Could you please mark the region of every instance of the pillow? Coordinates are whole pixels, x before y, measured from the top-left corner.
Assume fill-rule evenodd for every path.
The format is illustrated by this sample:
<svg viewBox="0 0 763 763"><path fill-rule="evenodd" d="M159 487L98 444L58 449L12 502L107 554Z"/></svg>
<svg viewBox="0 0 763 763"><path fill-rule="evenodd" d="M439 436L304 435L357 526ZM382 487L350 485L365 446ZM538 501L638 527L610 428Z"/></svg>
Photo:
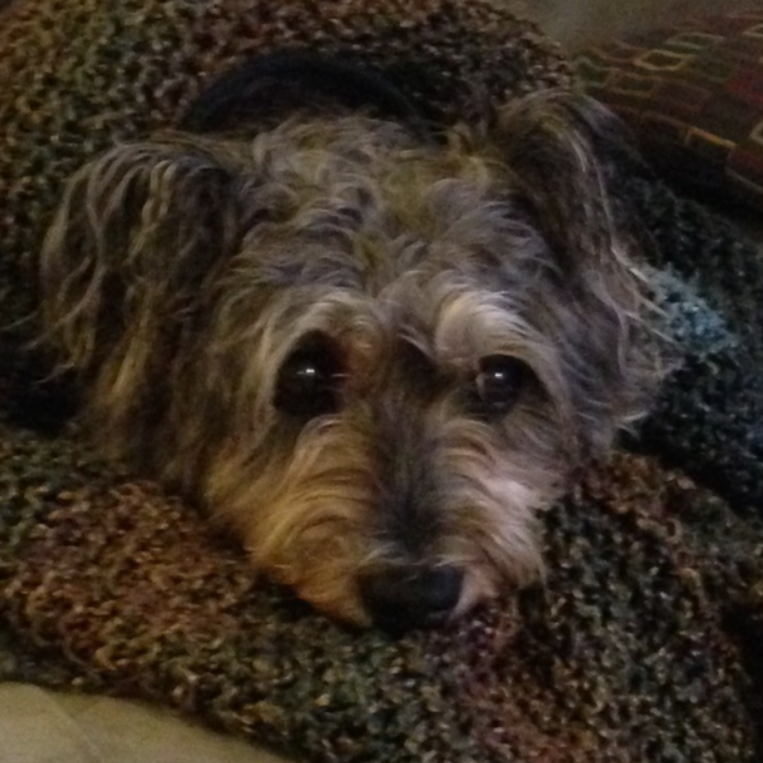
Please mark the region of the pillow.
<svg viewBox="0 0 763 763"><path fill-rule="evenodd" d="M634 128L646 157L659 169L691 190L712 192L717 199L742 199L760 209L763 204L763 10L749 10L695 19L587 49L576 58L576 69L587 90L617 113Z"/></svg>

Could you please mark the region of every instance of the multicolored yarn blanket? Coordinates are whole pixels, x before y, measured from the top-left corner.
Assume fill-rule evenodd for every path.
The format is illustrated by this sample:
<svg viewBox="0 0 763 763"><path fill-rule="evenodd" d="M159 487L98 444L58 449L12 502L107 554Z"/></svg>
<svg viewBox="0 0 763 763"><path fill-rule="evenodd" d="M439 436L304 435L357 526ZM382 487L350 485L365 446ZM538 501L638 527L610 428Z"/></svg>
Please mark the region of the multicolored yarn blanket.
<svg viewBox="0 0 763 763"><path fill-rule="evenodd" d="M632 125L649 154L659 162L660 170L690 188L717 192L721 188L735 201L741 201L759 211L763 197L763 102L761 98L763 83L763 10L751 4L749 9L690 19L603 44L581 52L576 62L580 77L585 80L589 91Z"/></svg>
<svg viewBox="0 0 763 763"><path fill-rule="evenodd" d="M550 44L487 0L288 0L13 0L0 6L0 323L0 505L0 677L56 687L146 698L181 709L214 725L312 761L560 762L750 763L763 760L763 411L763 261L757 249L728 224L674 195L645 171L632 168L623 176L623 194L655 238L653 262L669 329L685 358L639 435L609 461L592 468L572 495L543 518L548 574L543 584L446 629L393 640L377 632L351 632L313 613L279 588L255 580L239 549L181 501L98 456L66 433L32 433L25 424L42 424L56 403L54 392L33 382L38 368L23 347L33 329L25 318L34 306L33 258L65 177L85 159L109 144L172 123L206 80L252 53L288 45L341 53L378 66L414 101L447 122L467 113L480 98L505 99L538 87L570 84L567 66Z"/></svg>

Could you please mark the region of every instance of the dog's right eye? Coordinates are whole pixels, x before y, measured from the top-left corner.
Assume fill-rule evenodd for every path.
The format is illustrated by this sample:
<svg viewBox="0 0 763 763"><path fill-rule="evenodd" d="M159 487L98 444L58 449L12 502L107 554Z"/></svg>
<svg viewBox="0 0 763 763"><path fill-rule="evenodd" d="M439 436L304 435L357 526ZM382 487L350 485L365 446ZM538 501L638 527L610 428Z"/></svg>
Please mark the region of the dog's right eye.
<svg viewBox="0 0 763 763"><path fill-rule="evenodd" d="M475 382L475 390L479 409L483 414L504 415L516 404L532 373L526 363L514 357L500 355L486 356L480 361L479 370Z"/></svg>
<svg viewBox="0 0 763 763"><path fill-rule="evenodd" d="M335 352L328 341L316 338L302 345L287 358L279 373L274 401L275 407L281 411L290 415L310 418L335 411L337 407L339 365Z"/></svg>

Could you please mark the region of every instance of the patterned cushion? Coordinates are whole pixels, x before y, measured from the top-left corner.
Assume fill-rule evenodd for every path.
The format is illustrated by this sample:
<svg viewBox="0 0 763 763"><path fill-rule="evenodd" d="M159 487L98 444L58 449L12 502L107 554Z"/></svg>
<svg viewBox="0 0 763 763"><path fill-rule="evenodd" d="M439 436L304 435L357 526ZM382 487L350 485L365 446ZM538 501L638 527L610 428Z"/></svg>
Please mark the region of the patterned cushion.
<svg viewBox="0 0 763 763"><path fill-rule="evenodd" d="M712 191L721 198L730 195L752 203L759 209L763 206L763 10L751 10L697 19L586 50L576 59L577 70L589 92L622 116L635 129L647 157L660 169L700 190Z"/></svg>

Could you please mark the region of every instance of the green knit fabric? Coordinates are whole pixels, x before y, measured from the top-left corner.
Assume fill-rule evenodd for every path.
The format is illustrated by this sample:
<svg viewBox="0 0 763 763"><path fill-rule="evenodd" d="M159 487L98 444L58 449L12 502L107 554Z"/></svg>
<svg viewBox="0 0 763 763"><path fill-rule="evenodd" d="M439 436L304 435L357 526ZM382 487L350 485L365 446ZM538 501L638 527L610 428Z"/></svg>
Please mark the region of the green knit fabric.
<svg viewBox="0 0 763 763"><path fill-rule="evenodd" d="M280 589L256 583L239 551L187 509L152 486L115 473L67 441L46 441L5 432L0 445L0 494L4 509L0 538L4 621L16 640L0 665L9 677L157 700L200 715L210 722L316 761L595 761L752 760L760 700L755 651L763 632L763 546L718 498L645 459L624 455L590 473L575 496L546 517L546 552L550 569L545 585L444 630L393 641L378 633L349 631L315 615Z"/></svg>
<svg viewBox="0 0 763 763"><path fill-rule="evenodd" d="M154 700L306 760L451 763L581 761L750 763L763 760L763 535L763 376L761 372L763 260L734 230L642 174L623 177L623 196L652 232L668 325L686 350L685 367L670 379L654 414L633 446L647 455L621 454L589 471L575 494L543 517L548 575L543 584L516 599L508 598L444 630L392 640L377 632L353 632L320 617L280 588L256 580L235 542L220 536L194 510L63 436L47 439L6 424L0 428L0 677ZM0 11L0 321L12 324L0 341L0 418L16 422L39 401L30 389L30 365L20 347L34 324L22 320L34 306L33 259L65 177L90 155L120 140L172 123L204 81L251 53L304 44L380 66L412 99L447 122L473 111L487 95L497 102L538 87L569 84L566 65L536 31L495 9L495 3L434 0L10 0Z"/></svg>

